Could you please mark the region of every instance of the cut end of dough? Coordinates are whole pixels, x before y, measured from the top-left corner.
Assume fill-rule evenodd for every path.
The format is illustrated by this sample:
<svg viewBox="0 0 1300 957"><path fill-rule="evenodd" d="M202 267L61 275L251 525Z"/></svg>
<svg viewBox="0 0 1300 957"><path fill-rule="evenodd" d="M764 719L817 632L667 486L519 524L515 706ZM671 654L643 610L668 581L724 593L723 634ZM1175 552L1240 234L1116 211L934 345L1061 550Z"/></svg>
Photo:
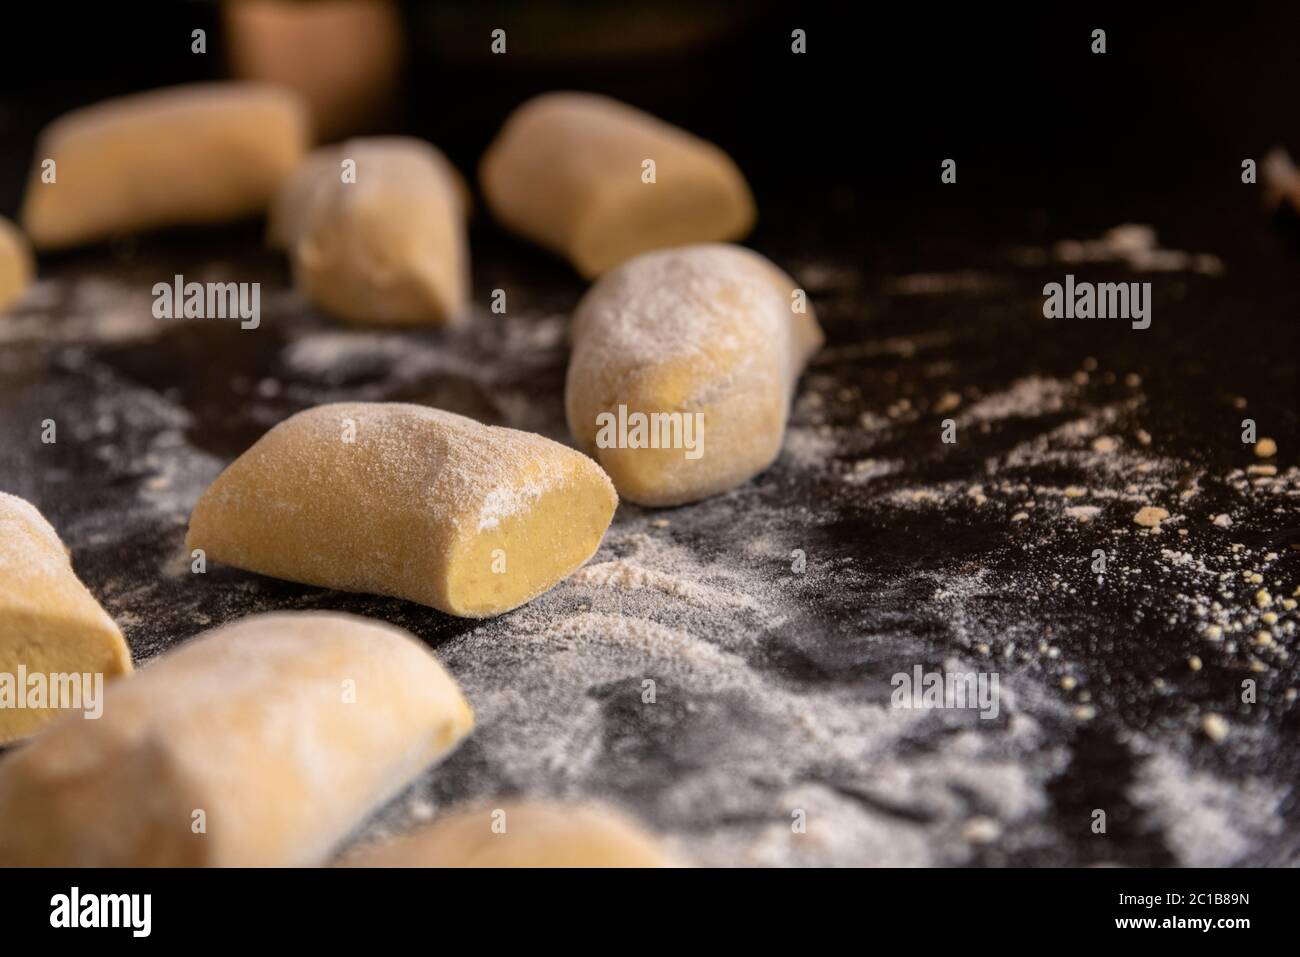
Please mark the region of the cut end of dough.
<svg viewBox="0 0 1300 957"><path fill-rule="evenodd" d="M104 703L97 698L107 681L133 671L130 652L119 628L75 575L66 550L55 531L33 505L17 497L0 492L0 684L0 744L23 739L47 723L64 715L92 713Z"/></svg>
<svg viewBox="0 0 1300 957"><path fill-rule="evenodd" d="M0 215L0 311L4 310L22 295L31 282L35 274L35 262L29 242L15 224Z"/></svg>
<svg viewBox="0 0 1300 957"><path fill-rule="evenodd" d="M449 564L446 598L449 613L464 617L491 617L519 607L572 574L592 557L612 520L618 500L614 485L601 468L584 456L573 452L571 475L558 482L551 481L526 508L497 518L490 506L480 512L477 534L462 536Z"/></svg>
<svg viewBox="0 0 1300 957"><path fill-rule="evenodd" d="M612 268L645 252L698 243L739 240L753 231L757 215L755 204L742 174L729 157L714 146L701 142L698 147L702 157L711 157L711 161L688 164L665 173L663 178L651 185L632 179L607 193L589 209L576 228L569 254L576 269L588 280L593 280Z"/></svg>

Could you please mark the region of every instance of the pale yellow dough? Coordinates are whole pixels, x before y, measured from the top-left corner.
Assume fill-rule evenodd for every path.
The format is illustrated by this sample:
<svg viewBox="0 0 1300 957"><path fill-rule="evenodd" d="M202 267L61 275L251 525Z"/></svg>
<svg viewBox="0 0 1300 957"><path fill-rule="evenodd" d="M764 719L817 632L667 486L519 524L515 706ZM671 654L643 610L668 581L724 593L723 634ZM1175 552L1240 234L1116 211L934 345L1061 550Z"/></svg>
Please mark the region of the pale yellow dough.
<svg viewBox="0 0 1300 957"><path fill-rule="evenodd" d="M572 327L573 351L566 382L566 410L571 433L611 476L620 495L641 505L666 506L692 502L736 487L767 467L780 452L792 394L803 366L824 341L811 305L804 303L792 279L763 257L739 246L704 244L642 254L601 278L579 303ZM599 447L602 414L617 415L621 404L631 414L703 415L702 446L694 459L681 447L630 447L636 440L629 429L627 445Z"/></svg>
<svg viewBox="0 0 1300 957"><path fill-rule="evenodd" d="M506 867L539 868L592 867L597 868L674 866L674 861L653 836L623 814L598 805L532 802L504 804L455 813L429 826L381 845L365 848L349 856L344 863L354 867Z"/></svg>
<svg viewBox="0 0 1300 957"><path fill-rule="evenodd" d="M375 593L410 599L462 617L485 617L509 611L548 589L584 564L596 550L618 504L614 489L605 473L587 456L538 435L480 424L472 419L423 406L394 403L340 403L306 410L277 425L222 473L200 499L191 518L186 547L204 549L208 558L271 576L344 590Z"/></svg>
<svg viewBox="0 0 1300 957"><path fill-rule="evenodd" d="M312 301L333 315L353 321L400 324L445 323L457 319L469 296L469 256L465 223L469 195L459 175L441 153L425 141L403 137L355 139L315 151L281 189L271 209L268 242L289 250L297 283Z"/></svg>
<svg viewBox="0 0 1300 957"><path fill-rule="evenodd" d="M102 719L60 721L0 764L0 866L300 866L320 864L361 820L459 742L472 729L473 715L454 681L425 647L404 631L359 617L325 613L281 613L250 617L194 638L108 690Z"/></svg>
<svg viewBox="0 0 1300 957"><path fill-rule="evenodd" d="M528 101L511 114L481 162L480 177L485 197L495 216L512 230L569 259L581 274L591 279L640 252L687 243L739 239L752 229L756 214L750 189L735 163L717 146L619 101L592 93L549 93ZM645 160L654 161L654 183L644 182Z"/></svg>
<svg viewBox="0 0 1300 957"><path fill-rule="evenodd" d="M103 675L104 681L132 671L131 655L118 627L76 576L67 551L54 529L28 501L0 492L0 671L17 685L20 664L28 675ZM53 708L0 707L0 744L23 738L64 712Z"/></svg>
<svg viewBox="0 0 1300 957"><path fill-rule="evenodd" d="M0 215L0 312L5 309L20 297L30 284L35 274L35 265L30 246L26 238L16 226Z"/></svg>
<svg viewBox="0 0 1300 957"><path fill-rule="evenodd" d="M279 186L300 162L309 142L307 113L301 99L290 91L269 85L230 82L177 86L113 99L67 113L46 127L37 143L21 216L23 225L37 249L66 247L155 228L228 221L262 214ZM54 160L54 182L42 182L45 160Z"/></svg>

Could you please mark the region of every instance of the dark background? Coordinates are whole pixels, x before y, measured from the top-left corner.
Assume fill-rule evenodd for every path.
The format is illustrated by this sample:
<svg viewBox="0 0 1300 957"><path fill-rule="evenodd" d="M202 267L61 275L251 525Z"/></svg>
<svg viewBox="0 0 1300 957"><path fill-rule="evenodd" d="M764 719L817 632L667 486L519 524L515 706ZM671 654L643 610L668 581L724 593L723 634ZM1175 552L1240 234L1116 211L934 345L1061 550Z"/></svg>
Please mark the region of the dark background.
<svg viewBox="0 0 1300 957"><path fill-rule="evenodd" d="M689 3L407 3L402 6L412 41L404 104L386 130L426 135L470 172L507 111L537 92L559 87L607 92L714 139L735 156L755 188L761 210L791 193L790 173L800 171L799 201L806 215L780 223L782 229L809 228L820 211L853 203L862 229L878 236L920 225L937 230L1016 220L1027 209L1096 208L1098 198L1193 218L1199 204L1194 185L1207 176L1237 183L1241 160L1279 143L1300 146L1296 44L1300 39L1300 10L1293 4L1142 5L1137 9L1091 4L995 11L910 7L708 2ZM222 17L213 2L144 3L6 5L0 40L0 212L14 213L38 127L68 108L134 90L223 75ZM939 191L938 164L946 156L959 160L958 188ZM488 57L488 33L497 25L508 30L509 55ZM808 54L791 56L789 33L796 26L808 31ZM208 30L208 54L190 53L190 30ZM1107 54L1092 55L1090 33L1097 26L1107 31Z"/></svg>

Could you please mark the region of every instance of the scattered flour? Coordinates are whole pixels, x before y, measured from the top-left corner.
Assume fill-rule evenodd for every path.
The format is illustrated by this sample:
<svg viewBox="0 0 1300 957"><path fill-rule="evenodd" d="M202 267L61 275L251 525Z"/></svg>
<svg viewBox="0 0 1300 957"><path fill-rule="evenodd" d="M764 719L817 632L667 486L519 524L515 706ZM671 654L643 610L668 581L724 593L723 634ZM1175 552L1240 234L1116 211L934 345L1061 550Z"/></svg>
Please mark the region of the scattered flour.
<svg viewBox="0 0 1300 957"><path fill-rule="evenodd" d="M1106 231L1099 240L1060 240L1053 248L1054 257L1060 262L1072 264L1123 262L1135 271L1146 272L1188 271L1218 277L1224 270L1223 263L1214 255L1205 253L1194 254L1179 250L1165 249L1159 246L1155 230L1150 226L1131 224L1125 224Z"/></svg>
<svg viewBox="0 0 1300 957"><path fill-rule="evenodd" d="M1158 752L1147 758L1131 791L1135 803L1148 809L1154 820L1164 828L1166 838L1181 865L1191 867L1238 867L1250 851L1276 837L1281 830L1277 812L1285 797L1284 791L1248 777L1226 779L1191 768L1184 759L1166 752Z"/></svg>

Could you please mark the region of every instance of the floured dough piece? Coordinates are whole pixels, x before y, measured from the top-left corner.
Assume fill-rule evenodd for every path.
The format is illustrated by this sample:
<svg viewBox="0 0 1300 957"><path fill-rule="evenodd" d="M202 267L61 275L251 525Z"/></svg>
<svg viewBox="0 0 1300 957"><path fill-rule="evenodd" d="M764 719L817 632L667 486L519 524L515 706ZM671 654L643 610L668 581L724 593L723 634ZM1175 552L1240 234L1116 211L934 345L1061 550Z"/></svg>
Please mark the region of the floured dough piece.
<svg viewBox="0 0 1300 957"><path fill-rule="evenodd" d="M510 229L569 259L584 276L592 278L640 252L687 243L739 239L752 229L756 214L750 189L735 163L717 146L614 99L587 93L550 93L527 101L510 116L481 162L480 178L485 196L494 214ZM654 161L654 183L642 181L646 160Z"/></svg>
<svg viewBox="0 0 1300 957"><path fill-rule="evenodd" d="M538 435L483 424L461 416L421 406L395 403L340 403L305 410L276 426L223 472L200 499L191 518L186 547L204 549L208 557L255 572L314 585L402 597L463 617L488 617L516 608L571 574L595 553L618 502L609 478L587 456Z"/></svg>
<svg viewBox="0 0 1300 957"><path fill-rule="evenodd" d="M621 813L593 804L515 803L460 812L422 829L378 846L365 848L349 856L344 863L356 867L515 867L538 868L586 867L674 867L674 861L651 835Z"/></svg>
<svg viewBox="0 0 1300 957"><path fill-rule="evenodd" d="M811 308L789 277L762 256L738 246L703 244L643 254L603 277L580 302L572 325L573 352L567 375L566 410L572 435L602 464L622 496L641 505L662 506L692 502L739 485L767 467L780 452L792 391L808 359L824 340Z"/></svg>
<svg viewBox="0 0 1300 957"><path fill-rule="evenodd" d="M235 220L263 213L276 190L302 159L309 137L306 109L297 94L274 86L250 83L212 83L179 86L121 97L70 112L47 126L38 139L21 217L23 225L38 250L65 247L147 229ZM44 182L45 160L54 160L54 182Z"/></svg>
<svg viewBox="0 0 1300 957"><path fill-rule="evenodd" d="M0 866L298 866L318 864L367 815L460 741L473 725L473 715L454 681L422 644L402 630L354 616L323 613L281 613L250 617L190 640L108 690L102 719L62 721L0 762L0 820L20 823L0 829Z"/></svg>
<svg viewBox="0 0 1300 957"><path fill-rule="evenodd" d="M16 226L0 215L0 310L3 310L19 298L27 288L35 274L35 266L31 250L26 238Z"/></svg>
<svg viewBox="0 0 1300 957"><path fill-rule="evenodd" d="M19 675L37 676L46 688L53 688L52 674L62 684L73 676L102 675L103 681L132 671L131 655L119 628L75 575L66 548L52 527L29 502L0 492L0 677L16 700L6 701L6 690L0 690L0 744L26 736L51 719L70 712L48 707L33 707L29 688ZM77 695L87 688L94 694L94 685L78 682ZM56 703L47 699L46 704L60 704L65 708L77 702L64 699ZM82 699L81 707L96 704Z"/></svg>
<svg viewBox="0 0 1300 957"><path fill-rule="evenodd" d="M465 223L469 193L457 172L439 151L424 141L403 137L356 139L315 151L282 188L271 209L268 242L289 250L297 282L311 300L335 316L361 322L400 323L445 323L453 320L462 312L469 293L469 257ZM344 163L349 159L356 165L346 171L350 181L344 181Z"/></svg>

